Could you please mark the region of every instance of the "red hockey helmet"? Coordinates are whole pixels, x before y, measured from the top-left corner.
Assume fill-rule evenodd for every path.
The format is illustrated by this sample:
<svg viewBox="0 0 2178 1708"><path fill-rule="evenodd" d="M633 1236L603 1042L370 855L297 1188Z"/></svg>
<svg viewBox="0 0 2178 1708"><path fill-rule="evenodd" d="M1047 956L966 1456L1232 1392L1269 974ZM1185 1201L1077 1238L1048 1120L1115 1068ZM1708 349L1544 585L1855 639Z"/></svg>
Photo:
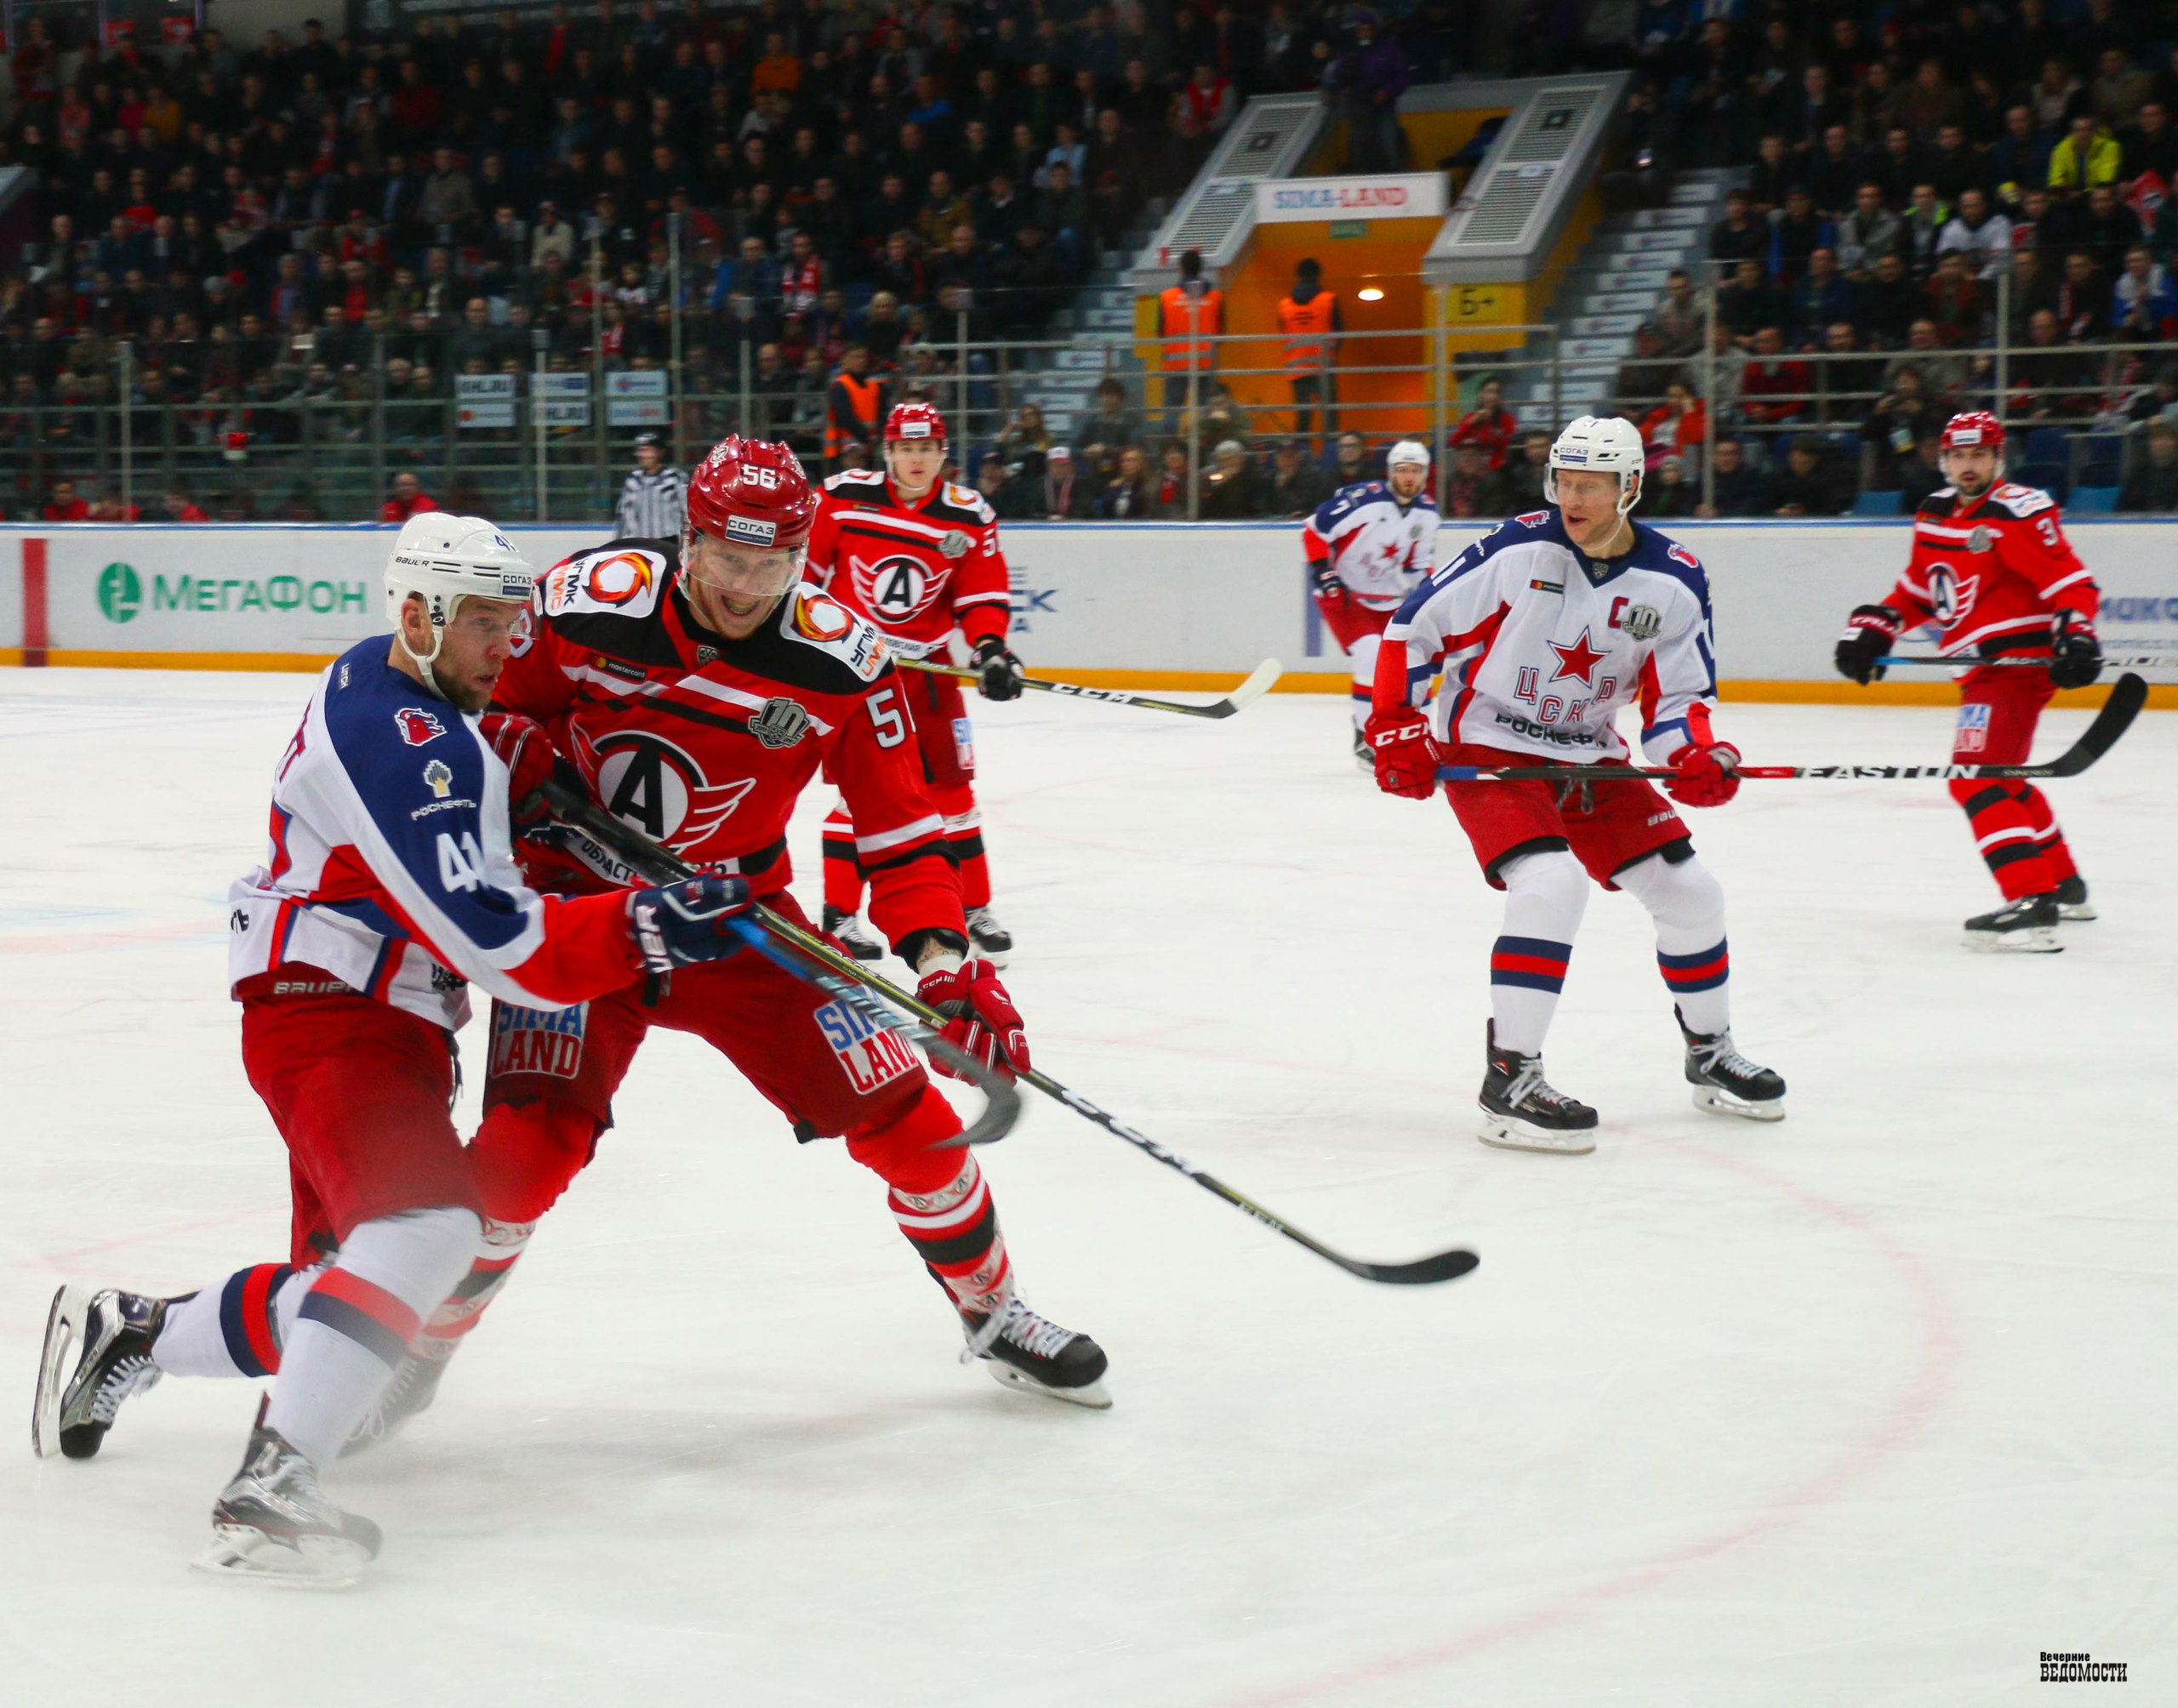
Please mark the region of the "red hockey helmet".
<svg viewBox="0 0 2178 1708"><path fill-rule="evenodd" d="M896 405L889 413L882 432L885 441L946 441L948 436L944 419L933 404L920 401L908 401Z"/></svg>
<svg viewBox="0 0 2178 1708"><path fill-rule="evenodd" d="M687 511L689 530L731 543L764 549L801 549L806 545L818 508L818 496L795 456L784 444L735 436L721 440L694 469L687 487Z"/></svg>
<svg viewBox="0 0 2178 1708"><path fill-rule="evenodd" d="M1976 446L1990 447L2001 459L2006 439L2005 430L1997 416L1987 411L1970 411L1953 415L1946 424L1940 437L1940 451L1948 451L1955 447Z"/></svg>

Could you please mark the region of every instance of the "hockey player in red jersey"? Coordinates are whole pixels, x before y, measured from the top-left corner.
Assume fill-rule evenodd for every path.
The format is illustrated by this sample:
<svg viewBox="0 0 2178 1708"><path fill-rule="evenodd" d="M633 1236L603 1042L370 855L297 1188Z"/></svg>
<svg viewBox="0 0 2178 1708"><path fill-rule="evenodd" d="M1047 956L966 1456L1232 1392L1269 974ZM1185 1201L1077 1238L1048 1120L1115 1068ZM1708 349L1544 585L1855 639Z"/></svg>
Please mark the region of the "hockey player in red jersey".
<svg viewBox="0 0 2178 1708"><path fill-rule="evenodd" d="M576 1004L629 985L642 968L692 967L738 944L721 921L749 905L746 885L722 876L653 890L543 897L523 885L509 845L508 771L476 724L521 635L534 572L491 522L434 512L404 525L385 572L396 635L361 642L327 670L274 777L267 861L231 889L230 986L242 1006L242 1062L289 1149L294 1233L287 1263L259 1264L181 1298L64 1287L54 1302L39 1376L32 1436L40 1455L95 1455L123 1402L166 1375L277 1378L237 1473L213 1509L214 1542L199 1567L232 1575L333 1586L352 1580L378 1550L378 1529L327 1500L316 1477L380 1400L420 1323L471 1264L485 1204L448 1113L454 1084L451 1033L467 1019L469 982L513 1003Z"/></svg>
<svg viewBox="0 0 2178 1708"><path fill-rule="evenodd" d="M948 1037L988 1063L1028 1065L1021 1019L989 963L970 959L959 883L942 821L923 789L904 683L874 628L801 577L817 493L785 446L727 438L693 474L682 540L619 539L568 558L539 584L533 638L497 685L494 737L510 761L516 800L551 773L555 750L573 762L601 807L709 871L735 874L775 911L804 923L788 888L787 823L801 792L824 767L852 809L876 926L920 976L919 995L952 1017ZM976 1153L956 1144L962 1122L911 1054L846 1008L754 952L675 977L663 995L631 988L573 1009L495 1004L482 1123L470 1148L487 1234L471 1272L429 1323L373 1428L388 1430L427 1403L448 1358L611 1123L611 1098L653 1025L695 1033L722 1054L772 1102L800 1140L835 1137L889 1186L891 1211L999 1381L1080 1404L1103 1407L1105 1356L1093 1341L1039 1318L1023 1301ZM539 885L587 891L629 881L621 861L579 833L564 829L529 868Z"/></svg>
<svg viewBox="0 0 2178 1708"><path fill-rule="evenodd" d="M2004 765L2027 762L2039 715L2058 689L2089 686L2101 673L2102 655L2092 625L2100 605L2097 585L2064 536L2058 507L2048 492L2004 481L2004 429L1994 415L1974 411L1953 417L1940 438L1941 469L1951 485L1925 499L1915 518L1910 563L1884 603L1856 607L1835 653L1839 673L1863 686L1884 674L1878 661L1906 630L1932 622L1941 628L1941 651L1964 661L1953 757L1958 763ZM2045 796L2027 781L1957 780L1949 784L2004 899L2004 906L1966 921L1964 942L1975 948L2055 951L2060 919L2093 919L2095 912ZM2034 660L2034 664L1978 663L2004 658Z"/></svg>
<svg viewBox="0 0 2178 1708"><path fill-rule="evenodd" d="M1009 577L993 511L979 493L943 479L948 453L945 422L931 404L911 401L893 407L884 426L885 471L848 470L828 479L808 549L812 578L879 628L893 652L905 658L953 663L949 637L956 627L967 645L983 697L1001 702L1020 696L1023 666L1006 644L1011 611ZM901 677L912 711L925 785L944 818L947 837L960 872L971 937L980 954L1003 967L1013 942L991 908L991 890L972 781L975 767L972 730L960 685L954 678L908 670ZM882 948L861 932L853 917L860 902L869 853L844 799L824 826L824 924L865 960L881 957Z"/></svg>

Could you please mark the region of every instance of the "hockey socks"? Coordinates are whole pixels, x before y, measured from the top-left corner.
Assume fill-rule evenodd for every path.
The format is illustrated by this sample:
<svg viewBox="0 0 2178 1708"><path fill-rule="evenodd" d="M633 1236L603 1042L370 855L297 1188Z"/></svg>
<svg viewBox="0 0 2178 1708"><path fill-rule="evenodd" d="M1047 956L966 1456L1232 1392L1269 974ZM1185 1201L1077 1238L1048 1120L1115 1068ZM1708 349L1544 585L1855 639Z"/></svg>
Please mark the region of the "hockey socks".
<svg viewBox="0 0 2178 1708"><path fill-rule="evenodd" d="M914 1193L893 1186L887 1204L902 1231L934 1277L946 1287L961 1309L986 1315L1002 1309L1013 1293L1011 1266L987 1183L973 1155L966 1154L956 1176L936 1190Z"/></svg>
<svg viewBox="0 0 2178 1708"><path fill-rule="evenodd" d="M992 897L980 815L972 787L950 789L932 788L927 791L943 817L948 853L960 872L965 908L973 909L989 906ZM824 905L852 915L861 905L867 869L854 834L852 816L843 799L836 802L823 823ZM882 865L882 852L870 850L870 859Z"/></svg>
<svg viewBox="0 0 2178 1708"><path fill-rule="evenodd" d="M478 1235L479 1220L467 1209L443 1208L407 1212L364 1223L349 1234L334 1266L321 1273L299 1306L264 1426L276 1432L315 1465L329 1464L366 1414L406 1353L424 1313L446 1297L469 1264Z"/></svg>
<svg viewBox="0 0 2178 1708"><path fill-rule="evenodd" d="M1965 812L1981 855L2007 902L2054 892L2063 881L2078 874L2045 796L2029 782L1953 782L1951 791Z"/></svg>
<svg viewBox="0 0 2178 1708"><path fill-rule="evenodd" d="M163 1325L152 1347L152 1360L161 1371L178 1376L259 1378L278 1374L282 1351L301 1301L320 1270L299 1270L285 1265L263 1264L237 1272L224 1282L168 1304Z"/></svg>
<svg viewBox="0 0 2178 1708"><path fill-rule="evenodd" d="M843 798L837 800L824 821L821 835L824 905L847 915L852 915L860 907L864 881L854 840L852 818Z"/></svg>
<svg viewBox="0 0 2178 1708"><path fill-rule="evenodd" d="M1364 730L1372 712L1373 684L1377 658L1383 642L1382 635L1372 633L1359 636L1348 648L1352 670L1352 683L1349 692L1352 716L1356 731Z"/></svg>
<svg viewBox="0 0 2178 1708"><path fill-rule="evenodd" d="M1722 887L1690 850L1677 862L1661 853L1613 874L1618 885L1640 900L1651 914L1656 929L1659 971L1687 1030L1702 1035L1721 1034L1730 1029L1729 960Z"/></svg>
<svg viewBox="0 0 2178 1708"><path fill-rule="evenodd" d="M1491 992L1497 1047L1525 1056L1539 1056L1561 993L1573 942L1585 909L1589 884L1587 874L1571 853L1561 849L1527 854L1506 863L1497 874L1505 888L1503 925L1491 953Z"/></svg>

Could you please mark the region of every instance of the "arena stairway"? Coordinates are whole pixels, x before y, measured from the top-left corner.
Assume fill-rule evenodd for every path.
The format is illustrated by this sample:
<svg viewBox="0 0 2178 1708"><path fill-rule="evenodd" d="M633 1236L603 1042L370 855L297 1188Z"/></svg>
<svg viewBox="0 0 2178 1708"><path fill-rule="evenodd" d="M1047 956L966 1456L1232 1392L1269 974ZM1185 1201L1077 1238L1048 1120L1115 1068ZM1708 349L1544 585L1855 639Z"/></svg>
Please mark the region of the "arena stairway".
<svg viewBox="0 0 2178 1708"><path fill-rule="evenodd" d="M1663 293L1667 276L1673 268L1686 268L1700 286L1710 230L1722 216L1727 190L1745 179L1743 170L1714 168L1677 174L1664 206L1607 214L1579 252L1542 318L1560 330L1565 362L1559 412L1562 419L1607 408L1619 364L1633 353L1634 331L1653 313ZM1551 390L1548 369L1520 369L1507 388L1507 404L1523 422L1541 421L1550 413Z"/></svg>
<svg viewBox="0 0 2178 1708"><path fill-rule="evenodd" d="M1053 315L1049 338L1070 339L1069 346L1032 354L1022 378L1006 390L1012 400L1038 404L1054 441L1064 441L1095 413L1095 387L1109 371L1128 384L1130 407L1142 408L1141 365L1133 347L1134 298L1126 279L1137 255L1152 240L1169 206L1163 198L1153 198L1141 211L1118 248L1102 249L1096 265L1069 303Z"/></svg>

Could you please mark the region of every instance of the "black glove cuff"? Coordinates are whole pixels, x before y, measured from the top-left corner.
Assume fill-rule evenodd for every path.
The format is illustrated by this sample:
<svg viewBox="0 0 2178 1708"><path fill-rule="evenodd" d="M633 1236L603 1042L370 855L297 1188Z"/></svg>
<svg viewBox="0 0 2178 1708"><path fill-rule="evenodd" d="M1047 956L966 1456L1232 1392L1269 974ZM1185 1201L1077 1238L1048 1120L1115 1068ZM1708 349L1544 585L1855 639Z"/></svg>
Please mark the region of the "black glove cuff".
<svg viewBox="0 0 2178 1708"><path fill-rule="evenodd" d="M969 942L961 934L945 928L920 928L905 935L894 947L896 954L910 967L919 967L922 958L932 949L942 949L966 959L970 951Z"/></svg>

